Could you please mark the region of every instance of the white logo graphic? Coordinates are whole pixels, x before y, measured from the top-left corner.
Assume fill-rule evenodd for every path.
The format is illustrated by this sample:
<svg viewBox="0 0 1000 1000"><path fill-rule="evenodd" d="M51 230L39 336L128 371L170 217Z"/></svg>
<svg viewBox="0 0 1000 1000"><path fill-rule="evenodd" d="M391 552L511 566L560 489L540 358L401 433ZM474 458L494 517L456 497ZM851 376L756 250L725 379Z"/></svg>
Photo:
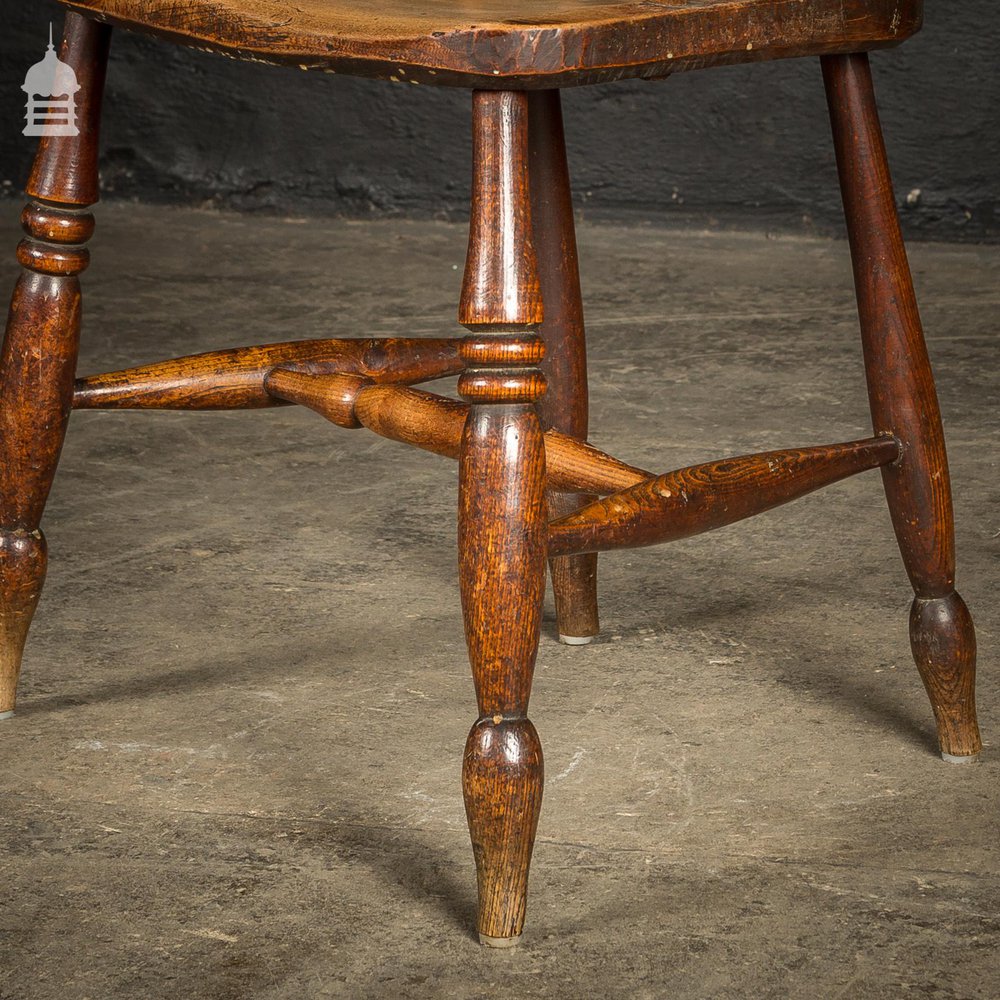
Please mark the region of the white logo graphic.
<svg viewBox="0 0 1000 1000"><path fill-rule="evenodd" d="M81 89L72 67L58 59L52 42L52 28L50 23L49 45L44 58L29 69L21 89L27 93L26 116L27 124L23 131L25 136L75 136L80 134L76 122L75 94Z"/></svg>

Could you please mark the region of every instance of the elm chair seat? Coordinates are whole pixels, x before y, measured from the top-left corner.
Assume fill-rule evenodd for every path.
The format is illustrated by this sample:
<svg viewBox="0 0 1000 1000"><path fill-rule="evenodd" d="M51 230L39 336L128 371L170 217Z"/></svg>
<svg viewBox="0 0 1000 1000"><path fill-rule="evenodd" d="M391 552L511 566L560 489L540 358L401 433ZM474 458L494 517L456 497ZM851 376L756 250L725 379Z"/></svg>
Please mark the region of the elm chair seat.
<svg viewBox="0 0 1000 1000"><path fill-rule="evenodd" d="M641 3L431 0L369 4L316 0L60 0L68 9L60 57L81 84L71 113L78 126L41 139L29 181L18 258L24 267L14 291L0 362L0 720L13 716L22 654L46 571L46 545L40 525L71 409L252 409L299 403L340 427L361 429L458 460L458 575L477 710L460 766L478 884L478 932L483 943L502 948L516 941L524 925L530 859L541 805L544 769L541 742L528 713L548 569L561 641L582 646L598 635L597 553L663 543L733 524L858 473L880 471L902 559L915 595L909 621L912 654L931 701L944 760L973 762L982 748L975 708L975 633L971 615L957 592L951 495L940 415L892 190L867 51L899 42L921 26L920 0L647 0ZM77 378L82 283L99 192L98 122L113 24L247 60L396 80L412 95L432 83L470 88L473 156L469 246L456 327L443 319L440 337L295 339L296 323L270 341ZM721 458L657 476L588 444L587 356L560 88L632 77L663 78L678 70L806 55L817 57L816 87L825 86L852 257L872 421L871 438ZM450 376L457 376L457 399L414 387ZM289 84L289 73L270 72L274 88ZM317 78L317 90L329 95L336 82Z"/></svg>
<svg viewBox="0 0 1000 1000"><path fill-rule="evenodd" d="M339 73L395 79L403 81L497 89L503 87L537 88L666 75L675 70L800 55L865 50L900 42L920 27L922 4L913 0L670 0L632 3L475 0L463 3L456 0L396 0L375 4L329 0L184 0L69 0L66 5L123 26L163 34L181 43L228 52L236 56Z"/></svg>

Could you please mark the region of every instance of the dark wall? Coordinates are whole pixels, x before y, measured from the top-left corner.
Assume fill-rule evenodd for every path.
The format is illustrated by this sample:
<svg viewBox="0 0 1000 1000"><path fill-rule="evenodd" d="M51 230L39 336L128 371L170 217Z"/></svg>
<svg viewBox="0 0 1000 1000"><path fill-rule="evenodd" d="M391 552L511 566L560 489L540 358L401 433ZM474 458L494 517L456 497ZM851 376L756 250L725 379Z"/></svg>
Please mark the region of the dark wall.
<svg viewBox="0 0 1000 1000"><path fill-rule="evenodd" d="M231 208L357 214L407 213L456 217L464 215L468 184L468 96L465 92L358 80L241 63L122 32L116 38L109 81L102 176L108 196L179 202L211 202ZM794 230L840 231L840 217L819 68L813 59L686 73L660 83L629 82L565 92L567 131L578 202L589 216L620 216L703 225L762 225ZM928 0L925 31L901 48L873 55L887 138L908 233L929 238L973 240L1000 238L1000 36L994 0ZM14 196L25 178L32 147L20 133L23 110L19 87L27 66L42 56L49 16L61 23L61 10L49 0L26 3L3 0L4 37L0 70L0 179Z"/></svg>

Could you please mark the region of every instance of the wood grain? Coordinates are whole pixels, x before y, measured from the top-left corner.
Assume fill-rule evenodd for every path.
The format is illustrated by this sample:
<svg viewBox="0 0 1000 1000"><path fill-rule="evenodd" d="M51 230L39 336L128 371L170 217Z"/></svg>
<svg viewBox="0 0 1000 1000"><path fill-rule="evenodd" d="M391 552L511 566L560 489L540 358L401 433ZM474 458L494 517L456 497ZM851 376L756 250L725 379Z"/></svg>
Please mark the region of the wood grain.
<svg viewBox="0 0 1000 1000"><path fill-rule="evenodd" d="M93 232L93 216L76 210L97 200L98 128L110 29L74 14L68 14L59 58L72 66L82 87L77 100L79 135L43 138L40 142L27 192L46 204L30 203L21 217L27 235L18 248L18 258L24 269L14 289L0 353L0 714L13 711L24 646L45 576L47 560L46 547L39 526L59 458L70 412L80 330L81 296L78 276L90 259L84 243Z"/></svg>
<svg viewBox="0 0 1000 1000"><path fill-rule="evenodd" d="M110 28L72 11L67 13L59 58L73 67L80 89L75 98L79 135L40 138L26 190L28 197L68 207L87 207L99 201L99 174L97 169L100 137L101 112L111 34ZM65 217L69 214L64 210L53 214Z"/></svg>
<svg viewBox="0 0 1000 1000"><path fill-rule="evenodd" d="M473 189L469 247L459 319L472 332L459 349L469 368L459 379L459 394L472 404L462 434L459 463L459 576L466 636L480 714L468 737L463 767L463 789L476 866L479 894L478 931L485 944L509 943L521 933L525 916L528 870L541 802L543 770L541 744L526 715L540 630L546 572L545 444L535 405L544 391L544 375L535 367L543 353L534 327L542 317L538 278L532 247L527 165L527 99L523 93L474 93L473 98Z"/></svg>
<svg viewBox="0 0 1000 1000"><path fill-rule="evenodd" d="M560 94L557 89L529 92L529 170L532 223L544 312L539 334L546 348L540 367L546 378L546 392L536 405L544 431L552 429L586 442L589 422L586 340L578 264L571 187L566 153ZM587 641L599 633L596 552L550 559L550 568L559 637L575 642ZM555 519L579 509L596 498L592 494L559 492L552 471L552 451L547 447L549 518Z"/></svg>
<svg viewBox="0 0 1000 1000"><path fill-rule="evenodd" d="M954 527L948 464L936 391L900 227L868 58L859 54L824 58L823 69L851 249L872 420L876 434L892 434L902 443L902 460L883 469L883 481L900 552L916 596L911 622L913 650L934 708L943 753L956 757L975 755L981 746L975 711L975 637L971 617L954 591L955 571ZM930 650L951 650L951 663L926 653Z"/></svg>
<svg viewBox="0 0 1000 1000"><path fill-rule="evenodd" d="M532 404L477 404L473 406L464 432L460 468L459 535L461 593L467 642L479 707L479 718L469 735L463 764L463 788L477 871L479 894L478 932L487 939L509 939L520 935L525 917L528 870L541 801L543 771L541 745L526 715L539 636L546 574L545 534L544 451L542 433Z"/></svg>
<svg viewBox="0 0 1000 1000"><path fill-rule="evenodd" d="M531 854L540 812L544 773L541 745L533 724L526 718L505 719L499 714L494 718L481 720L472 727L466 746L463 767L463 786L468 821L477 871L479 906L478 928L482 942L498 948L516 940L524 925Z"/></svg>
<svg viewBox="0 0 1000 1000"><path fill-rule="evenodd" d="M459 458L463 430L470 410L468 404L430 393L394 385L378 385L365 378L352 375L317 375L278 368L270 372L265 381L267 390L279 398L309 407L341 427L348 428L366 427L384 437L455 459ZM550 489L605 494L624 489L652 478L652 474L619 461L593 447L556 431L544 433L547 484Z"/></svg>
<svg viewBox="0 0 1000 1000"><path fill-rule="evenodd" d="M970 760L981 747L975 715L975 632L969 611L954 589L954 541L948 472L938 406L899 228L867 59L860 51L898 43L921 26L920 0L661 0L612 4L598 0L431 0L368 5L337 0L60 0L69 12L61 55L77 72L79 136L42 139L30 178L18 258L24 270L14 291L0 359L0 717L13 710L23 650L46 573L46 544L39 527L72 408L254 409L292 400L345 427L361 427L459 460L459 570L464 622L479 712L464 750L462 781L479 887L478 929L483 942L499 946L516 940L524 925L529 868L541 805L544 766L540 739L527 715L541 621L547 555L551 554L560 632L580 637L597 633L596 550L659 543L735 522L865 469L881 467L900 549L916 595L910 615L911 649L933 705L942 749L950 758ZM465 339L301 341L213 352L74 380L80 325L80 284L95 220L85 209L96 201L99 112L110 32L94 18L240 58L415 83L473 87L473 188L469 248L458 317L471 333ZM821 53L852 250L875 438L845 444L743 456L652 477L588 446L585 336L558 87L635 77L658 78L683 69ZM462 404L403 386L457 373ZM607 493L607 500L586 503L586 493ZM562 515L547 527L547 508Z"/></svg>
<svg viewBox="0 0 1000 1000"><path fill-rule="evenodd" d="M483 89L552 88L638 77L659 78L673 72L716 65L874 48L898 43L921 27L921 0L668 0L661 2L601 2L597 0L426 0L418 5L406 0L391 0L375 5L337 0L173 0L61 0L64 4L101 18L188 45L222 51L230 56L343 74L380 77L405 84L452 85Z"/></svg>
<svg viewBox="0 0 1000 1000"><path fill-rule="evenodd" d="M40 530L29 532L22 529L0 530L0 714L12 713L16 705L17 687L25 645L45 579L47 567L47 549L45 540Z"/></svg>
<svg viewBox="0 0 1000 1000"><path fill-rule="evenodd" d="M542 321L542 301L533 242L528 185L528 122L527 101L524 93L473 92L473 169L474 179L470 223L470 238L459 310L459 323L485 330L502 330L519 326L535 326Z"/></svg>
<svg viewBox="0 0 1000 1000"><path fill-rule="evenodd" d="M946 597L926 599L916 597L912 605L909 622L911 650L932 706L942 752L954 758L974 758L983 749L978 727L975 692L977 643L973 620L963 600L956 591Z"/></svg>
<svg viewBox="0 0 1000 1000"><path fill-rule="evenodd" d="M74 386L73 407L80 409L123 409L211 410L257 408L279 405L283 400L265 390L265 378L274 367L293 365L310 373L339 372L409 384L459 374L465 367L458 354L458 339L429 338L425 339L336 339L296 341L209 352L79 379Z"/></svg>
<svg viewBox="0 0 1000 1000"><path fill-rule="evenodd" d="M857 473L891 463L900 456L899 444L893 438L876 438L842 444L768 452L715 461L671 472L599 501L550 525L549 553L596 551L640 547L673 541L727 525L771 509Z"/></svg>

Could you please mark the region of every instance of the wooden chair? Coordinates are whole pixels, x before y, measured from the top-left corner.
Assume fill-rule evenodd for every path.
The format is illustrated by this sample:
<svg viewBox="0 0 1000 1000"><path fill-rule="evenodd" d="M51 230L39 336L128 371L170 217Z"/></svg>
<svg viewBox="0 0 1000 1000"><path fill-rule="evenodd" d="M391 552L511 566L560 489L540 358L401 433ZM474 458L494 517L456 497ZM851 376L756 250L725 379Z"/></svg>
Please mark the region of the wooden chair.
<svg viewBox="0 0 1000 1000"><path fill-rule="evenodd" d="M863 470L880 468L899 546L916 595L910 618L911 649L933 706L943 757L949 761L972 761L981 749L974 707L975 638L971 617L955 588L952 510L942 427L886 162L866 51L898 43L920 28L922 0L667 0L661 3L602 3L597 0L432 0L368 5L341 0L62 0L68 11L61 55L78 76L78 135L42 138L30 178L18 257L24 269L14 292L0 364L0 712L12 713L23 645L45 575L46 549L39 525L72 408L218 409L303 403L344 427L359 427L460 460L460 590L479 711L464 754L463 786L478 875L480 940L495 947L513 943L523 929L528 869L542 793L542 751L527 711L549 560L562 639L587 643L597 633L596 552L664 542L735 522ZM79 275L87 265L97 185L98 127L111 24L244 59L471 90L474 163L469 250L458 317L468 334L454 338L291 342L212 353L74 381L81 308ZM821 57L853 259L873 426L870 439L714 461L658 477L588 447L586 357L570 194L561 121L559 88L637 77L660 78L681 70L805 55ZM414 383L456 374L462 403L411 388Z"/></svg>

